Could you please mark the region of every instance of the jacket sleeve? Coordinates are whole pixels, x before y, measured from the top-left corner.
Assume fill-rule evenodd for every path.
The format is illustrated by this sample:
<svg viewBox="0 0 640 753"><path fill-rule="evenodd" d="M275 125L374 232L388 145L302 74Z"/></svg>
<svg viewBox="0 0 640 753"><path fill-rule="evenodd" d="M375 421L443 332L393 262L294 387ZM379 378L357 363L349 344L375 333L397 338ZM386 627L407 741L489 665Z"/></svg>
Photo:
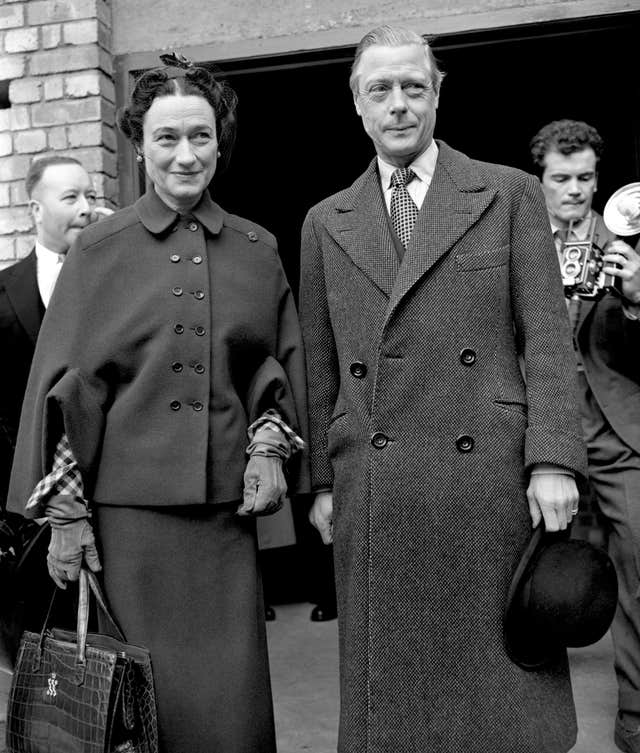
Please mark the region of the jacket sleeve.
<svg viewBox="0 0 640 753"><path fill-rule="evenodd" d="M108 391L106 382L101 376L101 339L91 326L100 321L97 282L90 279L82 249L74 248L69 252L41 328L26 390L18 434L8 497L8 508L21 514L34 486L50 471L56 445L62 433L66 433L83 478L86 493L90 500L104 426Z"/></svg>
<svg viewBox="0 0 640 753"><path fill-rule="evenodd" d="M322 247L317 234L312 210L308 215L302 228L300 306L302 327L307 363L308 395L310 432L309 436L311 473L311 486L314 491L333 487L333 472L327 450L327 433L332 415L338 396L340 384L337 352L330 318L324 270Z"/></svg>
<svg viewBox="0 0 640 753"><path fill-rule="evenodd" d="M255 372L247 390L246 405L247 416L249 425L269 409L275 409L287 425L307 443L308 429L305 360L299 320L293 296L281 266L278 261L278 327L275 354L267 356ZM294 454L287 463L287 473L290 493L300 494L309 492L308 452L306 448Z"/></svg>
<svg viewBox="0 0 640 753"><path fill-rule="evenodd" d="M567 467L586 477L586 452L581 432L575 359L557 259L541 189L533 177L527 176L521 198L512 223L510 282L514 321L524 360L526 379L528 422L525 440L525 466L529 468L536 463L549 463Z"/></svg>

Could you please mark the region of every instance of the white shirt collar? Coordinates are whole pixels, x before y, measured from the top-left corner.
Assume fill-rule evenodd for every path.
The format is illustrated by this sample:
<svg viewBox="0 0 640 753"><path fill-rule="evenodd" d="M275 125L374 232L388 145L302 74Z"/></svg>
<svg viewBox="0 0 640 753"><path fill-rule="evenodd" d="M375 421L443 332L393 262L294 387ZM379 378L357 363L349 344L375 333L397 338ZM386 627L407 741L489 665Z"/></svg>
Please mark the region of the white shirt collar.
<svg viewBox="0 0 640 753"><path fill-rule="evenodd" d="M580 220L574 223L572 227L572 235L578 240L584 240L586 237L589 230L590 224L592 217L592 212L590 209L587 214ZM550 222L552 233L562 230L553 220L550 216Z"/></svg>
<svg viewBox="0 0 640 753"><path fill-rule="evenodd" d="M434 175L438 154L438 147L434 139L423 153L407 166L413 170L419 180L425 184L425 188L428 188ZM385 191L391 189L391 177L397 167L386 162L378 156L378 168L382 186Z"/></svg>
<svg viewBox="0 0 640 753"><path fill-rule="evenodd" d="M43 245L36 239L35 246L35 250L38 264L41 264L48 267L60 264L64 261L65 255L50 250Z"/></svg>

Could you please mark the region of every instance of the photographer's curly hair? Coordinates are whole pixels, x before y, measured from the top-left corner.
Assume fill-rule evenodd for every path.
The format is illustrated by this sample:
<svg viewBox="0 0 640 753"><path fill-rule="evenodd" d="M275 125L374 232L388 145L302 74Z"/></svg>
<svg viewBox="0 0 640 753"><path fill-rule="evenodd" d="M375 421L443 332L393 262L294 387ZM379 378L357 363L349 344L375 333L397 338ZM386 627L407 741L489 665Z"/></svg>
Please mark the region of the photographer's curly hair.
<svg viewBox="0 0 640 753"><path fill-rule="evenodd" d="M237 96L231 87L224 82L218 82L207 69L188 63L182 66L180 58L174 57L179 64L161 68L152 69L144 73L136 80L129 104L118 113L118 124L122 132L133 144L137 151L141 151L143 140L143 118L155 99L162 96L186 96L193 95L203 97L214 109L219 152L218 170L225 169L229 161L236 135L236 116Z"/></svg>
<svg viewBox="0 0 640 753"><path fill-rule="evenodd" d="M562 119L547 124L534 136L530 143L530 151L536 174L541 178L545 168L544 160L547 153L554 151L564 155L568 155L592 147L596 157L596 164L598 163L604 149L604 143L596 129L585 122L567 119Z"/></svg>

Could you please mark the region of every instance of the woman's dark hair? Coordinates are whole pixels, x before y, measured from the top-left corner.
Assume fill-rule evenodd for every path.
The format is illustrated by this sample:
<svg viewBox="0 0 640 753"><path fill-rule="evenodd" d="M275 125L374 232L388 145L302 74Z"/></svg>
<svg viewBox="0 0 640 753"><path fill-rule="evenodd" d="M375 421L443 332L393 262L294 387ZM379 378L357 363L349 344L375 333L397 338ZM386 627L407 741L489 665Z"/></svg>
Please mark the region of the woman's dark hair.
<svg viewBox="0 0 640 753"><path fill-rule="evenodd" d="M220 156L218 163L220 170L225 169L229 161L235 139L237 96L231 87L224 82L218 82L209 71L202 67L191 65L184 70L172 70L172 66L152 69L142 74L136 81L129 105L121 110L118 115L118 124L123 134L140 150L143 142L143 119L155 99L162 96L186 96L193 95L203 97L211 106L214 111Z"/></svg>

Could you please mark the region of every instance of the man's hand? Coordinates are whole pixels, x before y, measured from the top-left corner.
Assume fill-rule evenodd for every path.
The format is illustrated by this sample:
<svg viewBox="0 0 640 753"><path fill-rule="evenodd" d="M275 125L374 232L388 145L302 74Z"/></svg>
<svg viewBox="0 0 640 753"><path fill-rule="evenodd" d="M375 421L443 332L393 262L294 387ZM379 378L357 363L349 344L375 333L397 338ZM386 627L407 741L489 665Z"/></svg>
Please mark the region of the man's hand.
<svg viewBox="0 0 640 753"><path fill-rule="evenodd" d="M278 457L267 457L260 455L251 455L248 461L244 476L244 483L243 502L236 511L238 515L265 515L274 513L282 507L287 490L287 485L282 469L282 459Z"/></svg>
<svg viewBox="0 0 640 753"><path fill-rule="evenodd" d="M537 474L532 473L529 485L526 493L533 526L537 527L542 519L544 519L545 529L550 532L566 529L572 518L577 512L579 500L579 493L574 478L565 474L550 471Z"/></svg>
<svg viewBox="0 0 640 753"><path fill-rule="evenodd" d="M333 496L331 492L321 492L316 495L309 513L309 521L320 533L323 543L330 544L333 542L333 527L332 523L333 513Z"/></svg>
<svg viewBox="0 0 640 753"><path fill-rule="evenodd" d="M114 213L114 210L106 207L101 207L97 206L92 209L90 217L90 222L92 223L97 221L103 217L106 217Z"/></svg>
<svg viewBox="0 0 640 753"><path fill-rule="evenodd" d="M640 255L629 245L621 240L615 240L606 245L603 260L605 264L603 271L607 274L613 275L621 280L621 291L625 299L634 305L640 305Z"/></svg>

